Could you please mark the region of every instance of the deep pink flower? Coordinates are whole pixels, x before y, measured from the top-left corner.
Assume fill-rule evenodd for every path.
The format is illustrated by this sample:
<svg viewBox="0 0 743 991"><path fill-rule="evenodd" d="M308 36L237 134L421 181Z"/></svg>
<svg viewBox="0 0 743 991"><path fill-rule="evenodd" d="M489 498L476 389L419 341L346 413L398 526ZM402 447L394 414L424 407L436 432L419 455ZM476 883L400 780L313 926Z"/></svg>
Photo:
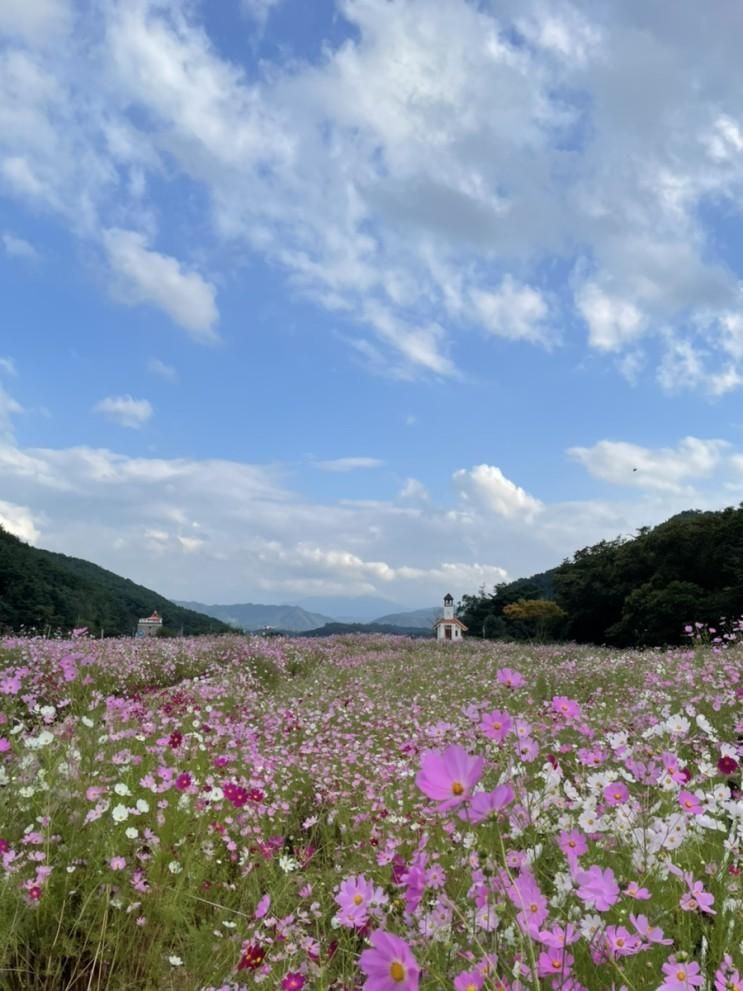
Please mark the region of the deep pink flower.
<svg viewBox="0 0 743 991"><path fill-rule="evenodd" d="M11 749L11 744L9 740L4 737L0 737L0 753L8 753Z"/></svg>
<svg viewBox="0 0 743 991"><path fill-rule="evenodd" d="M427 751L422 755L421 768L416 777L416 785L426 796L440 803L438 807L440 811L445 811L454 807L470 797L474 788L482 775L485 763L484 758L471 756L461 746L453 744L443 751Z"/></svg>
<svg viewBox="0 0 743 991"><path fill-rule="evenodd" d="M243 948L242 956L237 966L238 971L245 970L257 970L262 964L266 955L266 949L258 944L249 944Z"/></svg>
<svg viewBox="0 0 743 991"><path fill-rule="evenodd" d="M177 776L175 780L175 787L182 792L188 789L192 782L192 778L189 772L183 772Z"/></svg>
<svg viewBox="0 0 743 991"><path fill-rule="evenodd" d="M612 868L601 869L598 865L593 865L587 870L579 870L575 876L578 883L578 895L588 908L594 908L599 912L607 910L616 903L619 897L619 888Z"/></svg>
<svg viewBox="0 0 743 991"><path fill-rule="evenodd" d="M285 975L281 982L281 987L282 991L301 991L305 983L305 979L303 975L297 972L290 972Z"/></svg>
<svg viewBox="0 0 743 991"><path fill-rule="evenodd" d="M614 782L607 785L603 791L604 798L609 805L615 806L625 803L629 798L629 791L626 785L622 782Z"/></svg>
<svg viewBox="0 0 743 991"><path fill-rule="evenodd" d="M365 991L417 991L420 973L419 966L407 943L402 939L390 933L378 930L371 934L370 938L373 948L365 950L360 956L359 965L366 977L364 984Z"/></svg>
<svg viewBox="0 0 743 991"><path fill-rule="evenodd" d="M717 767L720 773L724 775L733 775L738 769L738 762L733 758L729 756L721 756L717 763Z"/></svg>

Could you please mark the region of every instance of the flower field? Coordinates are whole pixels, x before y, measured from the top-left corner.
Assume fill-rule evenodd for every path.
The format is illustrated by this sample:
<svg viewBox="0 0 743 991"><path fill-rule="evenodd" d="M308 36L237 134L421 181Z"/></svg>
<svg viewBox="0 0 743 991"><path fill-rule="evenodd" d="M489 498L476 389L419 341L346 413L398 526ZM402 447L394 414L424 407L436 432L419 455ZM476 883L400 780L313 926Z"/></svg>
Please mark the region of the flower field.
<svg viewBox="0 0 743 991"><path fill-rule="evenodd" d="M743 728L743 648L700 645L665 653L478 643L457 645L379 637L297 641L237 637L185 640L0 640L0 989L11 991L190 991L265 988L394 991L441 988L462 991L743 989L743 800L740 793Z"/></svg>

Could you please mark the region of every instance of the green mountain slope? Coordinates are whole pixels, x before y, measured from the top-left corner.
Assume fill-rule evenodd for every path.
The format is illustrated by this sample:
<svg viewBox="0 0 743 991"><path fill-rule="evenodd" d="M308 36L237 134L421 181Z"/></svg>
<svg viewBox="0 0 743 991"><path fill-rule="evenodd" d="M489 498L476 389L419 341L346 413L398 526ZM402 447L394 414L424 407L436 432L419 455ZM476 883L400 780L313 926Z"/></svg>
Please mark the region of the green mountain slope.
<svg viewBox="0 0 743 991"><path fill-rule="evenodd" d="M163 632L193 634L226 632L230 628L217 620L180 607L158 594L87 561L31 547L0 527L0 629L68 630L84 626L97 635L102 629L106 635L125 635L134 633L138 619L149 615L156 610L163 617Z"/></svg>
<svg viewBox="0 0 743 991"><path fill-rule="evenodd" d="M378 617L373 622L377 625L385 625L419 629L431 630L435 621L443 615L442 607L431 607L414 610L393 613Z"/></svg>
<svg viewBox="0 0 743 991"><path fill-rule="evenodd" d="M723 630L743 616L743 505L716 511L687 510L652 528L642 527L633 538L618 537L576 551L573 556L551 571L496 586L490 594L483 588L475 595L463 595L458 614L470 628L470 635L499 639L530 639L535 631L508 619L507 606L522 600L536 599L553 601L567 614L558 634L569 640L602 644L647 647L674 645L687 642L686 626L697 622Z"/></svg>

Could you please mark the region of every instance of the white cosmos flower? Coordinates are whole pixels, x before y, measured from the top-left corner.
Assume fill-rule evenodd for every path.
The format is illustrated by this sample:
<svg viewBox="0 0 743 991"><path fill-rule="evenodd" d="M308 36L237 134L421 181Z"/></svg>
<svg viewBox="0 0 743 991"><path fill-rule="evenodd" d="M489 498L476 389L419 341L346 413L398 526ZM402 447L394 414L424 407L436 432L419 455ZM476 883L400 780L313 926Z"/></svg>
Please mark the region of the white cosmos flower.
<svg viewBox="0 0 743 991"><path fill-rule="evenodd" d="M122 804L118 804L111 810L112 818L117 822L124 822L129 816L129 812L127 807Z"/></svg>
<svg viewBox="0 0 743 991"><path fill-rule="evenodd" d="M131 796L131 791L128 786L124 783L119 782L114 785L114 790L117 795L122 796Z"/></svg>
<svg viewBox="0 0 743 991"><path fill-rule="evenodd" d="M179 967L183 965L183 961L179 956L175 955L169 955L168 958L168 962L174 967Z"/></svg>
<svg viewBox="0 0 743 991"><path fill-rule="evenodd" d="M168 864L168 869L171 874L178 874L183 871L183 867L179 862L174 860Z"/></svg>

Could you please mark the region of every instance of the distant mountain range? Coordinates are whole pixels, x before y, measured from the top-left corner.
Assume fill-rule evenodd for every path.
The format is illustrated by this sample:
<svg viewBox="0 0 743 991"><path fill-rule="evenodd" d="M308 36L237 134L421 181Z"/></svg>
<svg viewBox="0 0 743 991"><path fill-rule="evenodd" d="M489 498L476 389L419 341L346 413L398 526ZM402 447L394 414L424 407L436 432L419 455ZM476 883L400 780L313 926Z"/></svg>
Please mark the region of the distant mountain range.
<svg viewBox="0 0 743 991"><path fill-rule="evenodd" d="M293 632L303 632L321 627L333 621L331 617L318 613L310 612L298 606L286 605L268 605L247 603L225 605L219 604L211 605L190 601L177 601L179 605L219 620L233 627L247 631L262 630L268 628Z"/></svg>
<svg viewBox="0 0 743 991"><path fill-rule="evenodd" d="M351 617L344 611L341 615L331 616L309 611L298 605L243 604L209 605L193 601L178 600L179 605L217 619L234 627L248 631L263 630L267 628L296 633L304 633L321 629L329 625L359 628L363 626L384 627L384 630L372 630L368 632L389 632L390 626L404 630L430 630L434 622L441 614L441 609L437 607L392 613L381 616L359 620ZM349 603L341 599L341 608L348 607ZM364 600L358 600L352 604L358 606Z"/></svg>

